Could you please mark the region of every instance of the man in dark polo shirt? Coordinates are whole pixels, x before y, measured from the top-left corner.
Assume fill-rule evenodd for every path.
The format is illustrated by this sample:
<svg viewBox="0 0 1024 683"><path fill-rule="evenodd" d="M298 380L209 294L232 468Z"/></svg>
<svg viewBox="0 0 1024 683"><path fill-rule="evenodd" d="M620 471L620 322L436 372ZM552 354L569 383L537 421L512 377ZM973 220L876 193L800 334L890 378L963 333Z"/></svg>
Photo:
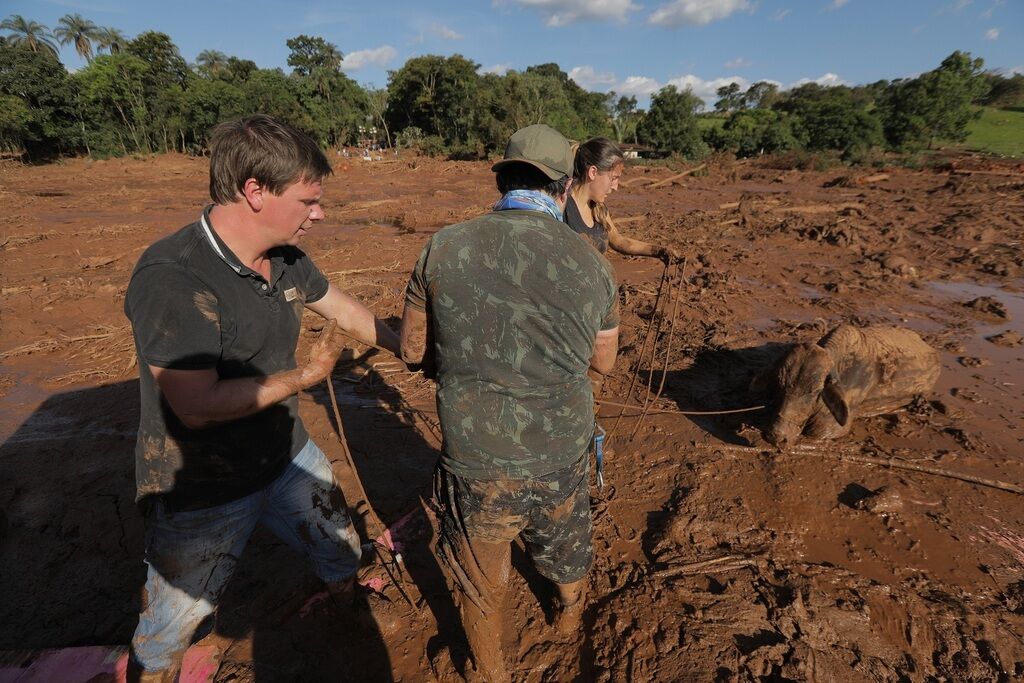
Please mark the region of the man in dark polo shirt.
<svg viewBox="0 0 1024 683"><path fill-rule="evenodd" d="M510 565L511 541L521 536L539 572L554 583L558 596L555 625L565 633L577 629L584 604L585 577L592 563L588 449L594 433L593 400L587 369L609 373L616 357L618 334L617 288L606 260L561 220L574 162L568 141L556 131L540 124L517 131L508 142L504 160L493 166L501 196L492 213L440 230L425 246L408 284L402 330L402 354L407 363L435 362L438 382L437 404L445 444L435 478L435 502L441 511L438 553L452 585L479 675L488 681L507 681L509 676L501 649L502 603Z"/></svg>
<svg viewBox="0 0 1024 683"><path fill-rule="evenodd" d="M196 626L212 612L256 524L263 523L294 548L312 559L318 575L335 590L350 590L360 559L360 545L326 457L309 438L298 415L297 393L322 381L331 371L345 342L342 333L398 353L398 337L355 299L333 287L297 244L325 216L320 204L323 180L333 172L320 148L310 138L268 116L256 116L218 126L211 135L210 190L214 203L193 223L149 247L136 265L126 296L125 311L132 324L140 366L141 416L136 453L137 496L146 514L148 572L143 614L132 642L131 662L145 680L173 680ZM304 366L296 366L295 351L304 307L329 319Z"/></svg>

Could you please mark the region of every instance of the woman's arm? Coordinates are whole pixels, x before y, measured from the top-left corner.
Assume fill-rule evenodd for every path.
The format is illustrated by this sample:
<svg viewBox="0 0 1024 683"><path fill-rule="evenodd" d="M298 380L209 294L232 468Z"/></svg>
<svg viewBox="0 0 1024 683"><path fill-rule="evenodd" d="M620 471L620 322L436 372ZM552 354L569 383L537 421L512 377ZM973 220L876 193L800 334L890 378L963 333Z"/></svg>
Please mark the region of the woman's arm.
<svg viewBox="0 0 1024 683"><path fill-rule="evenodd" d="M594 210L595 219L603 224L607 230L609 247L620 253L630 255L658 257L667 260L678 260L681 256L678 251L670 247L656 245L622 235L618 230L607 209L604 205L598 205Z"/></svg>

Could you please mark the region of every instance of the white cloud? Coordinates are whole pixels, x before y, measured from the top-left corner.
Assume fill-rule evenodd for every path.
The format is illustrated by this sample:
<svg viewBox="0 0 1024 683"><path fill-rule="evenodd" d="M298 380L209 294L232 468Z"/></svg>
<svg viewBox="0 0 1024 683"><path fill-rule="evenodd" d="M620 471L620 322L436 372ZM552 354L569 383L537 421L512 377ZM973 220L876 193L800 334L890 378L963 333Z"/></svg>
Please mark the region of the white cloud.
<svg viewBox="0 0 1024 683"><path fill-rule="evenodd" d="M1000 34L1000 28L992 28L985 32L985 39L990 41L994 41L998 39Z"/></svg>
<svg viewBox="0 0 1024 683"><path fill-rule="evenodd" d="M645 98L660 90L662 86L654 79L643 76L629 76L614 89L617 94L628 96L632 96L640 98Z"/></svg>
<svg viewBox="0 0 1024 683"><path fill-rule="evenodd" d="M486 68L482 67L476 71L480 74L494 74L500 76L504 76L512 68L511 64L505 63L500 64L496 64Z"/></svg>
<svg viewBox="0 0 1024 683"><path fill-rule="evenodd" d="M971 4L972 4L973 0L957 0L954 5L953 9L955 12L959 12Z"/></svg>
<svg viewBox="0 0 1024 683"><path fill-rule="evenodd" d="M725 62L724 66L731 69L736 68L743 68L751 66L752 62L741 57Z"/></svg>
<svg viewBox="0 0 1024 683"><path fill-rule="evenodd" d="M737 11L754 8L749 0L675 0L659 7L648 17L648 23L666 27L677 27L682 25L701 26L727 17Z"/></svg>
<svg viewBox="0 0 1024 683"><path fill-rule="evenodd" d="M674 85L681 91L688 89L709 105L718 99L717 90L732 83L737 83L742 90L746 90L751 82L744 78L736 76L722 77L706 80L692 74L688 74L676 78L670 79L666 85Z"/></svg>
<svg viewBox="0 0 1024 683"><path fill-rule="evenodd" d="M605 89L616 84L616 78L614 73L610 72L596 72L593 67L589 66L579 66L572 68L568 74L570 78L583 88L589 90Z"/></svg>
<svg viewBox="0 0 1024 683"><path fill-rule="evenodd" d="M831 10L836 10L841 8L848 3L849 0L832 0L832 3L827 8Z"/></svg>
<svg viewBox="0 0 1024 683"><path fill-rule="evenodd" d="M1011 67L1005 70L1005 76L1024 75L1024 64Z"/></svg>
<svg viewBox="0 0 1024 683"><path fill-rule="evenodd" d="M994 0L992 5L987 9L981 13L980 17L984 19L988 19L992 17L994 10L1001 6L1001 5L1005 4L1005 0Z"/></svg>
<svg viewBox="0 0 1024 683"><path fill-rule="evenodd" d="M790 15L791 9L787 8L785 9L780 9L776 11L773 17L773 20L778 22L784 20L786 16Z"/></svg>
<svg viewBox="0 0 1024 683"><path fill-rule="evenodd" d="M795 88L805 84L814 83L822 86L829 87L843 85L848 85L848 83L842 79L836 74L830 72L813 79L809 78L802 78L790 84L787 89Z"/></svg>
<svg viewBox="0 0 1024 683"><path fill-rule="evenodd" d="M364 50L356 51L345 55L340 68L345 71L357 70L365 67L369 65L373 65L383 67L392 61L397 55L397 51L392 46L385 45L380 47Z"/></svg>
<svg viewBox="0 0 1024 683"><path fill-rule="evenodd" d="M495 0L495 4L501 4L505 2L511 2L520 6L538 11L546 17L546 24L550 27L556 27L565 26L582 20L594 20L605 21L610 20L625 21L629 13L640 8L630 0Z"/></svg>
<svg viewBox="0 0 1024 683"><path fill-rule="evenodd" d="M431 28L431 31L440 37L445 40L461 40L464 36L456 31L445 25L434 23Z"/></svg>

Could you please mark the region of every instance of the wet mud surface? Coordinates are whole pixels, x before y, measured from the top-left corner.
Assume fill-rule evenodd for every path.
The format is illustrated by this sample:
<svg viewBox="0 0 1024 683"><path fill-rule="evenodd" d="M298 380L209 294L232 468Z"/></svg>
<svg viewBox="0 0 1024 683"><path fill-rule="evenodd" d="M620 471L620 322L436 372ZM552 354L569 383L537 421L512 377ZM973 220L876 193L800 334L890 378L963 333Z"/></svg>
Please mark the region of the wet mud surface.
<svg viewBox="0 0 1024 683"><path fill-rule="evenodd" d="M1024 677L1024 508L1020 494L920 471L866 463L870 458L1024 486L1024 363L1024 168L965 156L935 170L885 169L881 180L850 169L799 172L772 161L708 163L708 174L654 186L674 173L662 167L631 167L609 205L627 235L670 243L687 256L656 301L663 266L653 260L610 256L620 280L622 353L603 394L609 402L644 405L648 382L659 396L643 419L606 402L600 420L612 436L603 489L592 488L596 557L582 632L561 638L549 624L551 596L519 548L513 554L503 641L517 681L1010 681ZM127 643L136 623L144 577L142 520L133 502L133 450L138 401L137 370L122 301L132 266L147 244L195 219L207 199L205 160L169 156L143 160L77 161L42 167L0 167L0 651ZM301 558L265 531L257 531L228 586L215 624L198 635L223 653L217 680L461 680L454 671L465 657L461 629L430 546L435 532L425 506L439 443L432 384L386 355L355 346L334 373L346 434L371 504L388 525L402 521L405 588L418 606L412 610L391 586L375 604L377 626L357 628L350 613L335 613ZM484 212L496 196L488 164L415 159L341 164L326 189L327 218L303 244L333 283L357 296L383 318L400 315L404 282L427 236L442 226ZM771 398L751 392L750 381L795 342L814 341L841 322L908 326L940 353L942 372L935 388L902 411L856 419L850 433L833 442L802 442L777 452L760 435L771 419ZM300 397L301 413L312 436L329 456L351 504L355 490L338 442L327 392L323 385ZM761 406L763 410L715 416L679 414ZM320 326L307 314L300 354Z"/></svg>

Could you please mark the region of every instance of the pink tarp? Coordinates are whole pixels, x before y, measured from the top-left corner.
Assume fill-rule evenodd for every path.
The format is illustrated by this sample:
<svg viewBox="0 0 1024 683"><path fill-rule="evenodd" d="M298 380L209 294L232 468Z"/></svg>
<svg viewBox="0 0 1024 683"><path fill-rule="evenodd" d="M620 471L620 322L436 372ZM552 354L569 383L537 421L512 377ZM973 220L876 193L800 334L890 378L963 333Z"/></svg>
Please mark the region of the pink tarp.
<svg viewBox="0 0 1024 683"><path fill-rule="evenodd" d="M126 647L91 646L39 651L26 666L0 665L0 683L103 683L119 683L125 681L127 658ZM216 647L196 645L190 648L185 656L179 681L183 683L211 683L218 669L220 656Z"/></svg>

